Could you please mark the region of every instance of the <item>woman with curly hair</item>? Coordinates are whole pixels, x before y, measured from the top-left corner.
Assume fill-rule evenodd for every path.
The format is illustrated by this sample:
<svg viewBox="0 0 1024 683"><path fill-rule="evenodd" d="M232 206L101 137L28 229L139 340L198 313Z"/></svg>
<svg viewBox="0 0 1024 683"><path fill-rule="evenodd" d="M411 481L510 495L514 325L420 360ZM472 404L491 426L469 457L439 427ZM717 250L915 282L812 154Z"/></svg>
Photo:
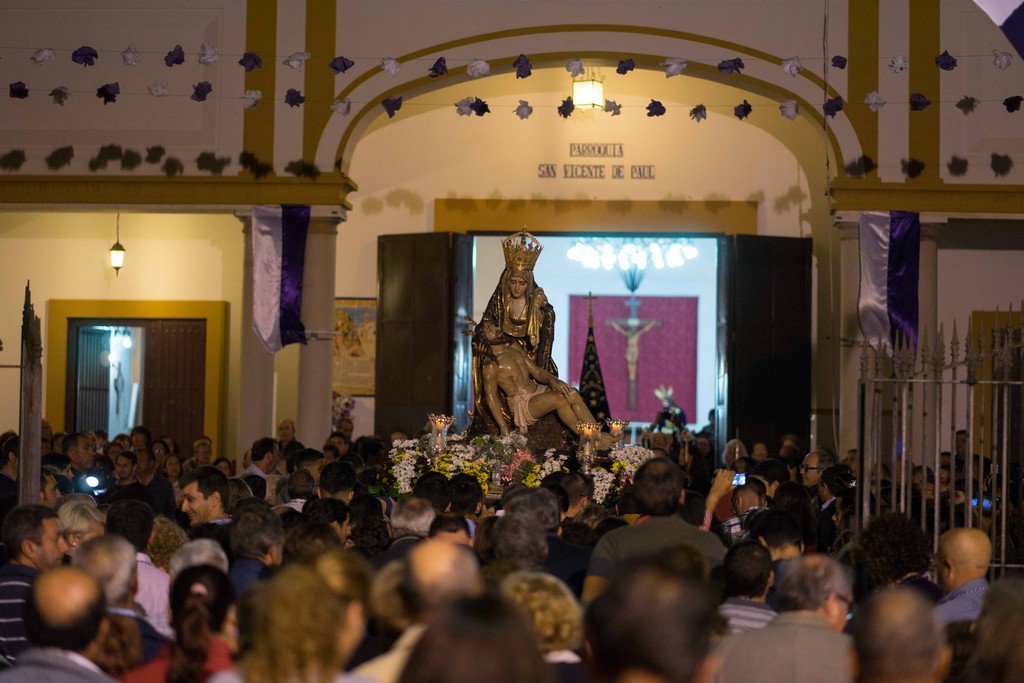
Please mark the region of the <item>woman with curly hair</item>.
<svg viewBox="0 0 1024 683"><path fill-rule="evenodd" d="M929 578L927 573L931 564L932 548L931 542L919 525L904 515L896 512L890 512L873 518L860 535L858 557L875 587L906 587L916 590L935 604L942 596L942 589Z"/></svg>
<svg viewBox="0 0 1024 683"><path fill-rule="evenodd" d="M582 644L583 632L583 611L569 587L556 577L543 572L520 571L508 575L500 585L501 594L515 606L526 619L532 629L545 661L552 667L560 683L571 683L584 680L582 659L577 653Z"/></svg>

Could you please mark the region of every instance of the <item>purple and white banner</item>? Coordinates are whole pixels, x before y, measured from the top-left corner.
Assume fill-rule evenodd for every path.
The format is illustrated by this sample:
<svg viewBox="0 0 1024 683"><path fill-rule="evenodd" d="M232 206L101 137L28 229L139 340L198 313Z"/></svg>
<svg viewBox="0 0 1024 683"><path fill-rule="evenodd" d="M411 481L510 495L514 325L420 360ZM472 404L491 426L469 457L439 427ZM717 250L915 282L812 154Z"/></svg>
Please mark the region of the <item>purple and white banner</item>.
<svg viewBox="0 0 1024 683"><path fill-rule="evenodd" d="M1024 0L974 0L975 4L979 6L1002 30L1019 55L1024 56Z"/></svg>
<svg viewBox="0 0 1024 683"><path fill-rule="evenodd" d="M915 212L861 212L859 224L861 274L859 304L859 317L861 329L866 339L877 352L890 354L900 338L916 347L918 331L918 302L920 235L920 215Z"/></svg>
<svg viewBox="0 0 1024 683"><path fill-rule="evenodd" d="M285 345L298 342L305 343L305 329L300 319L303 273L306 238L310 217L310 206L272 205L254 207L252 227L253 245L253 329L269 353L275 353Z"/></svg>

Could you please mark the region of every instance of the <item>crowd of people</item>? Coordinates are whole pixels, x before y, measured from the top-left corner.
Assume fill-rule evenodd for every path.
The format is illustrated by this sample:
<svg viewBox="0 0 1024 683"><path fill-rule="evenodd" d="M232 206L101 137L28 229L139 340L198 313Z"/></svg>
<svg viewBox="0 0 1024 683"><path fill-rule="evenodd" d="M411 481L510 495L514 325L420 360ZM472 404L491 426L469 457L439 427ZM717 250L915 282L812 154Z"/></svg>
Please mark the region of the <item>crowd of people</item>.
<svg viewBox="0 0 1024 683"><path fill-rule="evenodd" d="M900 513L877 514L859 534L854 527L855 460L840 461L826 449L800 453L799 441L788 439L773 455L765 444L727 443L716 464L708 432L688 443L656 433L649 440L653 453L612 505L593 503L593 482L583 471L556 471L534 488L515 483L487 496L475 476L428 472L398 501L383 495L380 477L388 449L380 437L353 438L349 421L318 450L299 443L292 421L282 420L276 436L256 440L239 461L215 457L212 441L200 436L183 455L175 439L154 436L143 426L108 440L103 433L46 434L38 499L17 505L18 436L0 435L0 509L4 563L0 570L0 681L127 681L465 683L643 683L703 681L1024 681L1024 580L1010 577L989 583L993 546L982 529L949 523L934 551L919 519Z"/></svg>

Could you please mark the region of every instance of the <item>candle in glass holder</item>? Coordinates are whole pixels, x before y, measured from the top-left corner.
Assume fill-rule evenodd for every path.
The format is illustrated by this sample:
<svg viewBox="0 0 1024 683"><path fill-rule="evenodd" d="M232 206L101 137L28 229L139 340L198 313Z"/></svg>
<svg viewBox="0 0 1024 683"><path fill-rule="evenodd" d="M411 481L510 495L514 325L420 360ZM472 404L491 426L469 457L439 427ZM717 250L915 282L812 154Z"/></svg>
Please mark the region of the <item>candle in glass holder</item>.
<svg viewBox="0 0 1024 683"><path fill-rule="evenodd" d="M631 421L627 420L610 419L605 422L609 428L610 434L615 439L615 444L614 448L618 448L621 444L621 440L623 435L623 429L629 425Z"/></svg>
<svg viewBox="0 0 1024 683"><path fill-rule="evenodd" d="M582 460L588 460L592 458L595 450L594 445L594 436L599 428L599 425L587 422L581 422L576 424L580 435L578 455Z"/></svg>
<svg viewBox="0 0 1024 683"><path fill-rule="evenodd" d="M441 414L431 414L427 416L431 424L431 431L430 444L432 448L440 450L446 445L448 429L454 421L454 417Z"/></svg>

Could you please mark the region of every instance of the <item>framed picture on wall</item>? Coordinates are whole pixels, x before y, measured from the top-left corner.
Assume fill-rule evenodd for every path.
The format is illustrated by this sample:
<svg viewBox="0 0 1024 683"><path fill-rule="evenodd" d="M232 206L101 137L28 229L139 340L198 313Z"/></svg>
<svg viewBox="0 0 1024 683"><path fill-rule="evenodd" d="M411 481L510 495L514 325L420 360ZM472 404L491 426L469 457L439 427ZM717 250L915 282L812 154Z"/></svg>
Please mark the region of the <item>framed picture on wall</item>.
<svg viewBox="0 0 1024 683"><path fill-rule="evenodd" d="M370 298L337 298L335 303L333 370L333 391L338 394L353 396L359 395L370 396L375 395L375 379L377 300Z"/></svg>

